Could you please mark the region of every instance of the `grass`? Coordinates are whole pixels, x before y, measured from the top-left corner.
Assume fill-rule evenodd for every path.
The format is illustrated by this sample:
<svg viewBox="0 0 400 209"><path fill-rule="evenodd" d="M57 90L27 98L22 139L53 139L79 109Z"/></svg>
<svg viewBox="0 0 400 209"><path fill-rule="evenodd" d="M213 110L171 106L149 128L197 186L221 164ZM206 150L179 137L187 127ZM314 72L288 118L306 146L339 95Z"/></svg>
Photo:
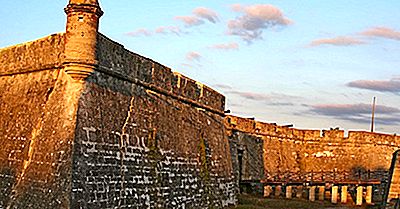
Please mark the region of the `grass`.
<svg viewBox="0 0 400 209"><path fill-rule="evenodd" d="M233 207L236 209L294 209L346 209L354 207L337 204L332 204L328 201L320 202L321 201L312 202L303 199L299 199L293 198L294 199L274 198L265 198L242 194L239 197L239 203L237 207ZM357 208L363 208L362 206Z"/></svg>

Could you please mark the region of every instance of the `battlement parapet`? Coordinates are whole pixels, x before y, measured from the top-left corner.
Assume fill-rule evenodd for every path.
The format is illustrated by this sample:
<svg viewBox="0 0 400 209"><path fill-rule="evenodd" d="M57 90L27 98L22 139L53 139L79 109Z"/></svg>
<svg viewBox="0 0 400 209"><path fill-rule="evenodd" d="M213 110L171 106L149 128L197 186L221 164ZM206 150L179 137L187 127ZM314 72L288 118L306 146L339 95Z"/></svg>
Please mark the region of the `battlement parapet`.
<svg viewBox="0 0 400 209"><path fill-rule="evenodd" d="M139 84L151 89L186 101L190 103L197 104L198 108L204 108L223 115L223 113L225 106L225 97L221 94L212 89L181 74L174 72L169 68L158 63L148 58L143 57L124 48L124 46L115 42L100 33L98 39L97 58L99 62L99 71Z"/></svg>
<svg viewBox="0 0 400 209"><path fill-rule="evenodd" d="M5 75L10 75L31 72L48 69L61 67L64 57L64 33L59 33L48 36L42 38L37 40L16 45L0 49L0 76Z"/></svg>
<svg viewBox="0 0 400 209"><path fill-rule="evenodd" d="M298 129L285 126L281 126L271 123L266 123L257 121L252 118L243 118L235 116L227 116L225 120L225 126L230 133L233 129L234 130L250 134L259 135L270 137L282 138L290 140L303 141L321 141L336 143L366 143L387 145L394 146L400 146L400 137L395 135L380 133L373 133L365 131L349 131L346 138L344 130L335 129L329 130L312 130Z"/></svg>
<svg viewBox="0 0 400 209"><path fill-rule="evenodd" d="M344 130L322 130L322 138L323 138L327 139L326 138L330 139L335 138L335 139L339 138L343 139L345 138L344 135Z"/></svg>

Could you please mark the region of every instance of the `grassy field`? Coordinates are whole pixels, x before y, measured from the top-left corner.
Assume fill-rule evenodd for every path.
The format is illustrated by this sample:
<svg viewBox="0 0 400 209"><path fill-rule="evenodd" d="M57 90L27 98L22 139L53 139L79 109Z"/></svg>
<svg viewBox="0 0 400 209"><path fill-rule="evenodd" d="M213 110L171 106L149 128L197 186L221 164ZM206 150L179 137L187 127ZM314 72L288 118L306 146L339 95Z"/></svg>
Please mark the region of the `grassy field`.
<svg viewBox="0 0 400 209"><path fill-rule="evenodd" d="M294 199L272 198L266 198L258 197L247 195L239 195L239 204L236 209L269 209L341 209L356 208L350 206L346 206L338 204L337 205L329 203L328 201L322 202L317 201L315 202L310 202L306 200L298 199ZM356 207L361 209L366 207Z"/></svg>

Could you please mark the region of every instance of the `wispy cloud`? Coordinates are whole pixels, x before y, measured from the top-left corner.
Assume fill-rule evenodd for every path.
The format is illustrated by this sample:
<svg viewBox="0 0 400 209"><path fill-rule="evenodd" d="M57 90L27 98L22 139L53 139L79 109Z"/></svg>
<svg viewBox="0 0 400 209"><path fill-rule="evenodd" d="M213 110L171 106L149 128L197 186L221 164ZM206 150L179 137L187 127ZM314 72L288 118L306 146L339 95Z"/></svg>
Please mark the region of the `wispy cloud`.
<svg viewBox="0 0 400 209"><path fill-rule="evenodd" d="M152 34L152 32L146 29L142 28L138 29L134 31L126 33L126 35L134 37L137 36L151 36Z"/></svg>
<svg viewBox="0 0 400 209"><path fill-rule="evenodd" d="M399 125L400 123L400 118L397 116L378 116L380 117L375 117L374 120L376 125ZM344 116L336 117L339 119L353 122L363 124L370 124L371 122L371 116L369 115L356 116L348 115L349 116Z"/></svg>
<svg viewBox="0 0 400 209"><path fill-rule="evenodd" d="M357 33L357 35L349 36L341 36L330 38L318 39L311 42L309 45L313 47L323 45L344 46L348 46L365 44L368 43L360 38L365 37L373 37L391 39L396 40L400 40L400 31L396 31L393 29L385 27L373 27L361 32Z"/></svg>
<svg viewBox="0 0 400 209"><path fill-rule="evenodd" d="M358 80L347 83L347 86L356 88L365 89L382 92L400 93L400 78L393 78L390 80Z"/></svg>
<svg viewBox="0 0 400 209"><path fill-rule="evenodd" d="M295 104L291 102L272 102L274 103L269 103L269 105L274 106L294 106Z"/></svg>
<svg viewBox="0 0 400 209"><path fill-rule="evenodd" d="M204 19L212 23L215 23L219 21L218 14L214 11L210 9L203 7L197 7L199 8L195 8L192 12L193 15L187 16L177 16L173 18L180 21L182 21L185 25L187 27L197 26L205 23Z"/></svg>
<svg viewBox="0 0 400 209"><path fill-rule="evenodd" d="M223 93L228 94L235 95L247 100L251 100L253 101L260 102L267 105L275 106L279 105L284 106L292 106L295 104L291 101L294 101L300 99L300 97L296 96L289 95L276 93L259 93L253 92L239 91L231 89L226 89Z"/></svg>
<svg viewBox="0 0 400 209"><path fill-rule="evenodd" d="M188 27L200 25L204 23L204 21L196 17L192 16L177 16L173 19L179 20L185 23L185 26Z"/></svg>
<svg viewBox="0 0 400 209"><path fill-rule="evenodd" d="M371 112L371 105L369 104L365 104L361 103L359 104L327 104L315 105L311 106L311 111L317 113L324 115L336 116L345 115L351 115L370 114ZM376 113L385 114L387 114L400 113L400 109L392 107L381 105L377 105L376 108Z"/></svg>
<svg viewBox="0 0 400 209"><path fill-rule="evenodd" d="M231 86L224 84L214 84L213 87L216 88L217 88L225 90L230 90L233 88Z"/></svg>
<svg viewBox="0 0 400 209"><path fill-rule="evenodd" d="M227 50L235 50L239 49L239 45L237 43L233 42L232 43L222 44L216 44L212 46L208 47L212 49Z"/></svg>
<svg viewBox="0 0 400 209"><path fill-rule="evenodd" d="M193 14L198 17L204 19L205 19L212 23L215 23L219 21L218 14L214 11L210 9L203 7L198 7L193 10Z"/></svg>
<svg viewBox="0 0 400 209"><path fill-rule="evenodd" d="M400 117L396 116L387 116L383 117L379 117L375 118L375 122L376 124L391 125L399 125L400 123Z"/></svg>
<svg viewBox="0 0 400 209"><path fill-rule="evenodd" d="M232 90L228 90L230 91L226 91L226 93L233 94L249 100L262 101L268 101L272 99L272 97L271 96L267 94L251 92L240 91Z"/></svg>
<svg viewBox="0 0 400 209"><path fill-rule="evenodd" d="M173 34L179 36L185 33L177 26L160 26L153 30L145 29L146 28L141 28L131 32L126 33L125 35L134 37L141 36L152 36L156 34L160 34L164 35Z"/></svg>
<svg viewBox="0 0 400 209"><path fill-rule="evenodd" d="M175 26L161 26L155 29L155 33L160 34L167 34L171 33L179 36L183 33L179 27Z"/></svg>
<svg viewBox="0 0 400 209"><path fill-rule="evenodd" d="M276 26L286 26L292 23L291 20L284 16L283 12L278 8L272 5L266 4L257 4L248 6L244 6L240 4L235 4L231 6L231 10L244 14L235 19L228 22L228 29L227 34L232 35L238 36L247 42L250 43L255 40L262 39L263 30Z"/></svg>
<svg viewBox="0 0 400 209"><path fill-rule="evenodd" d="M359 123L370 123L370 116L372 109L371 104L365 104L359 103L361 104L331 104L311 105L309 111L311 113L333 117L338 119L351 121ZM376 114L379 114L380 116L376 118L376 122L382 124L391 125L400 124L400 121L398 116L400 112L400 109L383 105L376 105Z"/></svg>
<svg viewBox="0 0 400 209"><path fill-rule="evenodd" d="M347 46L356 45L365 44L366 42L356 38L345 36L339 36L337 37L331 38L319 39L315 40L310 43L310 46L331 45L336 46Z"/></svg>
<svg viewBox="0 0 400 209"><path fill-rule="evenodd" d="M365 30L359 34L370 37L386 38L387 39L399 40L400 42L400 31L396 31L393 29L385 27L376 27Z"/></svg>
<svg viewBox="0 0 400 209"><path fill-rule="evenodd" d="M191 61L201 61L199 60L203 57L197 52L193 51L189 52L186 54L186 60Z"/></svg>
<svg viewBox="0 0 400 209"><path fill-rule="evenodd" d="M238 3L236 4L232 4L231 6L231 10L237 12L242 12L244 7L244 6Z"/></svg>

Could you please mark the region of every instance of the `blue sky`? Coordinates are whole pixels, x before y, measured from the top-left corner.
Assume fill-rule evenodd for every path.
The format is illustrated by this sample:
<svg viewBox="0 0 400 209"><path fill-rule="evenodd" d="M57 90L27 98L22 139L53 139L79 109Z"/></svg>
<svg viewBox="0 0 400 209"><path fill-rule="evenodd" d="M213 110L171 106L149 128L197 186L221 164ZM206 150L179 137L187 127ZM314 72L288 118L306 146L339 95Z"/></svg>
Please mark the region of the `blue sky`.
<svg viewBox="0 0 400 209"><path fill-rule="evenodd" d="M181 73L212 87L227 97L227 107L233 114L246 117L254 117L258 120L283 124L293 124L298 128L328 129L332 127L338 127L348 130L368 130L372 97L377 96L376 131L390 133L400 133L400 29L399 14L400 1L378 1L340 0L330 1L308 0L275 0L267 1L239 0L235 1L195 0L166 1L162 0L134 1L128 0L101 0L101 6L105 13L101 19L100 32L121 43L128 49L157 61ZM68 2L64 0L26 0L10 1L3 0L0 10L0 48L36 39L54 33L64 31L66 18L63 9Z"/></svg>

